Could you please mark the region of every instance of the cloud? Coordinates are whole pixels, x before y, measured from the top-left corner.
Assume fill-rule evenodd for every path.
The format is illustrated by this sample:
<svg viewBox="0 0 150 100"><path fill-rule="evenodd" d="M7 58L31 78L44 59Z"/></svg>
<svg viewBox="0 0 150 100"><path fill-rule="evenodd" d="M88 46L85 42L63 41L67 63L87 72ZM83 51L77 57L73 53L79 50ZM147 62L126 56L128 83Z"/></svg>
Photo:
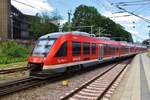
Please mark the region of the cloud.
<svg viewBox="0 0 150 100"><path fill-rule="evenodd" d="M136 26L132 23L125 23L127 24L122 24L122 25L130 28L134 26Z"/></svg>
<svg viewBox="0 0 150 100"><path fill-rule="evenodd" d="M53 11L54 10L52 6L49 4L48 4L47 0L13 0L11 1L12 5L13 5L18 9L25 14L35 15L37 12L48 11ZM19 2L16 2L17 1Z"/></svg>
<svg viewBox="0 0 150 100"><path fill-rule="evenodd" d="M139 24L142 20L141 19L137 17L132 15L131 16L127 16L126 15L130 15L129 14L125 12L121 13L117 13L113 14L112 12L108 11L107 10L104 14L105 16L110 18L117 23L122 24L120 25L124 26L127 31L132 32L130 33L134 35L141 34L137 31L132 30L133 28L136 29L137 29L137 28ZM122 16L126 16L126 17L121 17ZM117 17L118 15L119 17Z"/></svg>
<svg viewBox="0 0 150 100"><path fill-rule="evenodd" d="M132 30L128 30L131 34L135 35L140 34L139 32Z"/></svg>

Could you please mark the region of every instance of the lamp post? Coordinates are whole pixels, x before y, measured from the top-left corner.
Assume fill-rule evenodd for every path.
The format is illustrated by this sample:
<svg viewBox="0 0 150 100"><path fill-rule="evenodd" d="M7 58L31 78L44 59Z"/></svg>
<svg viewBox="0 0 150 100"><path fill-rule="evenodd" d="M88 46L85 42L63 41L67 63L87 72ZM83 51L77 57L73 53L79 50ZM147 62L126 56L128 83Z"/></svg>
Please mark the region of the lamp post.
<svg viewBox="0 0 150 100"><path fill-rule="evenodd" d="M71 31L71 16L72 14L70 9L67 14L68 14L68 21L69 27L69 31Z"/></svg>

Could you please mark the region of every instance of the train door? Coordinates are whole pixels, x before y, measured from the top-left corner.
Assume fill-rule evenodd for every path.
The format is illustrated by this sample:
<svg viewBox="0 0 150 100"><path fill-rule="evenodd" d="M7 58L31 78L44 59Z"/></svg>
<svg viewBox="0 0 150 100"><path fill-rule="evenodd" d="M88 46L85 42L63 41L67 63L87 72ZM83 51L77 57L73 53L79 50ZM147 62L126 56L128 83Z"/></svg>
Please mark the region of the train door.
<svg viewBox="0 0 150 100"><path fill-rule="evenodd" d="M103 58L103 44L99 44L98 48L99 46L98 55L99 60L102 60Z"/></svg>

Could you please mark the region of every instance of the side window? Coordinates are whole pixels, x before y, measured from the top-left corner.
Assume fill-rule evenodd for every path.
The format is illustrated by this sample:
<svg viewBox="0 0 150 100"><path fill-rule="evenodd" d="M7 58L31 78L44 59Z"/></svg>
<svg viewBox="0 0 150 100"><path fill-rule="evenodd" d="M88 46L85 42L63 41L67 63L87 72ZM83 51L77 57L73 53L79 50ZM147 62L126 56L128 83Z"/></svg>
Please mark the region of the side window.
<svg viewBox="0 0 150 100"><path fill-rule="evenodd" d="M83 54L90 54L90 44L88 43L83 43Z"/></svg>
<svg viewBox="0 0 150 100"><path fill-rule="evenodd" d="M114 53L116 53L117 47L115 45L114 49Z"/></svg>
<svg viewBox="0 0 150 100"><path fill-rule="evenodd" d="M67 42L64 42L61 46L57 53L56 52L56 57L60 57L67 56Z"/></svg>
<svg viewBox="0 0 150 100"><path fill-rule="evenodd" d="M116 50L116 52L119 53L119 47L117 45Z"/></svg>
<svg viewBox="0 0 150 100"><path fill-rule="evenodd" d="M112 55L113 51L113 47L111 46L109 46L110 50L110 55Z"/></svg>
<svg viewBox="0 0 150 100"><path fill-rule="evenodd" d="M113 50L112 54L116 53L115 52L115 46L113 46L112 49Z"/></svg>
<svg viewBox="0 0 150 100"><path fill-rule="evenodd" d="M92 44L92 54L96 54L96 44Z"/></svg>
<svg viewBox="0 0 150 100"><path fill-rule="evenodd" d="M79 42L72 42L72 54L73 56L77 56L81 55L81 43Z"/></svg>
<svg viewBox="0 0 150 100"><path fill-rule="evenodd" d="M113 47L109 46L110 50L109 48L110 52L110 56L113 52Z"/></svg>
<svg viewBox="0 0 150 100"><path fill-rule="evenodd" d="M104 55L107 55L108 51L107 53L108 50L106 49L108 49L106 44L105 46L104 44Z"/></svg>
<svg viewBox="0 0 150 100"><path fill-rule="evenodd" d="M107 47L107 51L110 56L111 53L111 49L109 45Z"/></svg>

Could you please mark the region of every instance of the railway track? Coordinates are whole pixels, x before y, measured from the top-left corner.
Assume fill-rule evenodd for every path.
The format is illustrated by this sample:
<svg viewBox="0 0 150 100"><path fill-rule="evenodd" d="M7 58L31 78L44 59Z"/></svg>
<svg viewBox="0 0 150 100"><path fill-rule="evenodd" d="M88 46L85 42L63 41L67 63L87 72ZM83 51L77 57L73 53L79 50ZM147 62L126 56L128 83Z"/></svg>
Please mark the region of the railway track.
<svg viewBox="0 0 150 100"><path fill-rule="evenodd" d="M53 82L63 79L70 76L66 75L65 76L61 76L57 77L57 76L50 78L52 77L46 78L48 79L43 79L43 80L31 77L26 78L14 81L7 82L5 83L1 83L0 86L0 96L4 96L4 95L8 94L22 90L26 89L33 86L36 86L47 83L51 82L49 83ZM81 88L76 91L78 91L84 87L84 88L88 85L92 83L92 81L96 80L100 77L106 74L114 68L116 67L116 64L110 68L102 73L98 76L95 78L94 78L85 84ZM66 96L62 98L64 100L68 98L70 98L70 96L72 96L77 92L72 92L71 94Z"/></svg>
<svg viewBox="0 0 150 100"><path fill-rule="evenodd" d="M18 80L9 82L1 84L0 85L0 96L1 96L11 93L21 90L34 86L42 83L44 81L42 80L30 77L26 78L25 78Z"/></svg>
<svg viewBox="0 0 150 100"><path fill-rule="evenodd" d="M29 68L25 67L19 67L21 68L16 68L3 70L0 70L0 74L7 74L16 72L23 71L27 70Z"/></svg>
<svg viewBox="0 0 150 100"><path fill-rule="evenodd" d="M120 75L131 61L131 59L129 60L123 61L123 62L112 66L112 67L108 69L102 73L98 75L82 85L80 86L82 87L76 88L77 89L71 91L71 92L66 94L65 96L59 98L62 100L88 100L86 99L91 100L98 100L102 99L102 97L106 94L109 89L113 84L115 81Z"/></svg>

